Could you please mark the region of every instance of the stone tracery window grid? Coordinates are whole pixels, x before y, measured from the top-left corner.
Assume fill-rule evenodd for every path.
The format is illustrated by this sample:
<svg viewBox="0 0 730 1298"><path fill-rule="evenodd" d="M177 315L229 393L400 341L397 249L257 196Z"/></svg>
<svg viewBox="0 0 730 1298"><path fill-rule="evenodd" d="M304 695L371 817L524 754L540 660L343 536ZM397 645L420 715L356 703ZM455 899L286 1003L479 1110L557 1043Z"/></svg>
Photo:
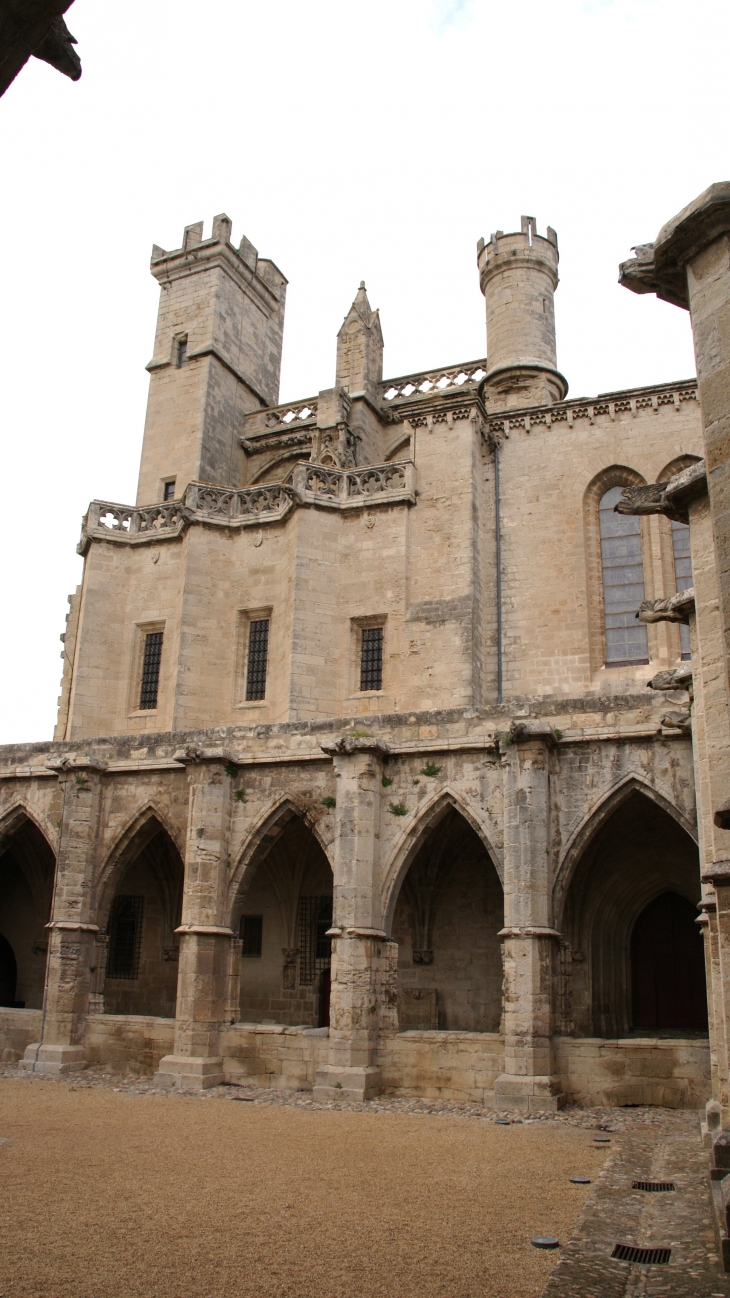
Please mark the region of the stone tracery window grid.
<svg viewBox="0 0 730 1298"><path fill-rule="evenodd" d="M636 611L645 597L643 551L640 519L636 516L615 514L614 507L620 498L623 488L619 485L608 489L602 496L599 503L599 526L604 604L605 663L608 668L649 663L648 644L646 627L635 618Z"/></svg>

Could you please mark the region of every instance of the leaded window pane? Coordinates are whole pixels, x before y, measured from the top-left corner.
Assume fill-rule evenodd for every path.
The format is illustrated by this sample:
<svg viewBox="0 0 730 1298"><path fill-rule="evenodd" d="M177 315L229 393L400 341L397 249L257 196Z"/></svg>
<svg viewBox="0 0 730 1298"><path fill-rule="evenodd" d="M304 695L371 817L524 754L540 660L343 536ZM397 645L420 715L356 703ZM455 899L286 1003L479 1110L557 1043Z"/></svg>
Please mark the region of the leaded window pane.
<svg viewBox="0 0 730 1298"><path fill-rule="evenodd" d="M142 670L139 710L154 710L157 706L158 692L163 636L163 632L155 632L146 634Z"/></svg>
<svg viewBox="0 0 730 1298"><path fill-rule="evenodd" d="M111 978L134 980L138 978L141 950L144 901L144 896L117 895L113 901L109 921L109 939L107 969L107 976Z"/></svg>
<svg viewBox="0 0 730 1298"><path fill-rule="evenodd" d="M382 689L382 670L383 626L363 628L362 633L360 687L360 691L378 690Z"/></svg>
<svg viewBox="0 0 730 1298"><path fill-rule="evenodd" d="M671 525L675 576L675 583L677 591L688 589L693 586L693 577L690 550L689 526L673 519ZM681 658L687 660L691 658L689 627L682 622L679 627L680 633Z"/></svg>
<svg viewBox="0 0 730 1298"><path fill-rule="evenodd" d="M614 507L622 495L623 488L619 486L607 491L600 501L599 514L604 605L604 623L607 665L648 662L648 647L646 627L636 619L636 611L645 597L641 529L639 517L614 513Z"/></svg>
<svg viewBox="0 0 730 1298"><path fill-rule="evenodd" d="M269 627L269 619L258 619L250 621L249 634L246 691L246 701L265 699L267 670Z"/></svg>

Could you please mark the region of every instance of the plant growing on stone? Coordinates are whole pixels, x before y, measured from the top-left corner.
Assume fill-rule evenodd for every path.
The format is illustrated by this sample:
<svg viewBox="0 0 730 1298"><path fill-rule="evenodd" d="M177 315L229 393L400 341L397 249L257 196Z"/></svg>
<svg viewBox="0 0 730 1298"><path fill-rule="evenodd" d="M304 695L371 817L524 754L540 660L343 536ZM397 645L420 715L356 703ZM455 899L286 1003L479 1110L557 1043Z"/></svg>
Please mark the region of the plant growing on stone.
<svg viewBox="0 0 730 1298"><path fill-rule="evenodd" d="M396 816L405 816L407 813L407 807L401 802L396 803L390 803L389 808L390 813Z"/></svg>
<svg viewBox="0 0 730 1298"><path fill-rule="evenodd" d="M325 796L321 801L322 805L329 809L335 808L336 804L336 799L331 796Z"/></svg>
<svg viewBox="0 0 730 1298"><path fill-rule="evenodd" d="M247 801L246 793L244 789L239 789L234 792L233 796L235 800L242 803L246 803Z"/></svg>
<svg viewBox="0 0 730 1298"><path fill-rule="evenodd" d="M383 774L381 781L383 787L389 787L394 781L394 777L389 777Z"/></svg>
<svg viewBox="0 0 730 1298"><path fill-rule="evenodd" d="M239 769L237 764L231 761L227 761L224 768L226 774L231 778L236 778Z"/></svg>
<svg viewBox="0 0 730 1298"><path fill-rule="evenodd" d="M421 770L420 774L432 778L437 777L442 768L429 760Z"/></svg>

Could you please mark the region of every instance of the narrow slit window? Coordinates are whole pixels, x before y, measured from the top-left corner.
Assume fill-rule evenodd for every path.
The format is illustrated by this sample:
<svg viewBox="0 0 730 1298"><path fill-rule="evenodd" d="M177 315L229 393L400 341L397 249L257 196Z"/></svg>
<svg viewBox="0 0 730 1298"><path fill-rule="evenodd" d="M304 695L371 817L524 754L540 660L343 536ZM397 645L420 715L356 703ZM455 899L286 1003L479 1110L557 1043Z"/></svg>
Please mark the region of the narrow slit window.
<svg viewBox="0 0 730 1298"><path fill-rule="evenodd" d="M240 922L240 935L242 942L242 957L260 958L262 954L263 917L259 915L243 915Z"/></svg>
<svg viewBox="0 0 730 1298"><path fill-rule="evenodd" d="M246 701L261 700L265 699L267 671L269 628L269 619L257 619L251 621L249 625L248 657L246 683Z"/></svg>
<svg viewBox="0 0 730 1298"><path fill-rule="evenodd" d="M363 628L362 633L360 673L360 691L380 690L382 686L383 626Z"/></svg>
<svg viewBox="0 0 730 1298"><path fill-rule="evenodd" d="M623 487L618 485L604 494L599 504L599 518L604 606L605 660L607 666L625 666L649 662L646 626L634 616L645 597L640 517L615 513L614 507L622 495Z"/></svg>
<svg viewBox="0 0 730 1298"><path fill-rule="evenodd" d="M109 923L109 939L107 969L107 976L113 978L133 980L138 978L141 952L144 905L144 896L117 895L112 905Z"/></svg>
<svg viewBox="0 0 730 1298"><path fill-rule="evenodd" d="M178 340L176 350L176 364L177 368L181 368L186 364L187 358L187 338L182 338Z"/></svg>
<svg viewBox="0 0 730 1298"><path fill-rule="evenodd" d="M689 526L676 520L672 520L671 527L675 577L675 584L677 592L690 588L693 584L693 579L690 549ZM689 628L685 623L679 623L680 635L681 659L686 660L691 659Z"/></svg>
<svg viewBox="0 0 730 1298"><path fill-rule="evenodd" d="M175 491L176 479L165 481L163 489L163 501L169 501L174 500L175 496Z"/></svg>
<svg viewBox="0 0 730 1298"><path fill-rule="evenodd" d="M163 632L152 632L146 634L145 639L139 706L141 710L154 710L157 706L158 692L163 636Z"/></svg>

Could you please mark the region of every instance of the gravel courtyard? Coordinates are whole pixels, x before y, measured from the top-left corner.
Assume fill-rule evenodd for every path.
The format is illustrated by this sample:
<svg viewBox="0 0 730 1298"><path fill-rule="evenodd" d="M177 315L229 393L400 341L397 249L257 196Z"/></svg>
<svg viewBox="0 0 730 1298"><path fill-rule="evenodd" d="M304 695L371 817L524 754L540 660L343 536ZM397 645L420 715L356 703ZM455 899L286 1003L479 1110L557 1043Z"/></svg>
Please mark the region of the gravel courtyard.
<svg viewBox="0 0 730 1298"><path fill-rule="evenodd" d="M586 1199L586 1189L569 1183L570 1175L598 1176L607 1152L592 1142L597 1130L562 1122L497 1125L491 1117L302 1108L298 1104L236 1103L240 1090L205 1097L160 1095L113 1080L17 1080L6 1075L0 1081L0 1298L133 1298L236 1298L250 1295L331 1298L538 1298L559 1255L532 1249L530 1236L551 1233L566 1242Z"/></svg>

